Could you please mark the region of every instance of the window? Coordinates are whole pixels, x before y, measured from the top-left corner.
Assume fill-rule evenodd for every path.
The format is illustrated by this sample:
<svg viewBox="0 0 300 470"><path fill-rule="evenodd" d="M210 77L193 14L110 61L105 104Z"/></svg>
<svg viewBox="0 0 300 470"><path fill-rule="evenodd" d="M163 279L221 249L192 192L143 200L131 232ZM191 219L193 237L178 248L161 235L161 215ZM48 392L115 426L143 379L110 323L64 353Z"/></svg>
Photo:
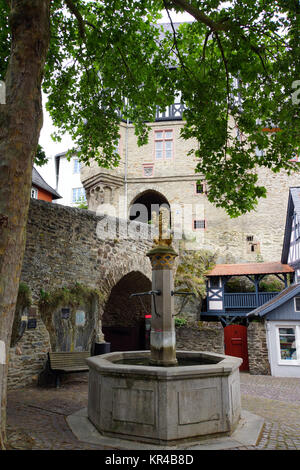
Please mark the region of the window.
<svg viewBox="0 0 300 470"><path fill-rule="evenodd" d="M294 302L295 300L295 311L300 311L300 297L295 297Z"/></svg>
<svg viewBox="0 0 300 470"><path fill-rule="evenodd" d="M295 162L299 162L299 154L298 156L295 152L294 154L293 152L292 157L290 160L290 161Z"/></svg>
<svg viewBox="0 0 300 470"><path fill-rule="evenodd" d="M113 144L114 148L113 153L116 154L120 154L120 138L117 143L118 144Z"/></svg>
<svg viewBox="0 0 300 470"><path fill-rule="evenodd" d="M86 201L86 199L85 192L83 187L79 188L73 188L72 191L72 202L75 203L79 202Z"/></svg>
<svg viewBox="0 0 300 470"><path fill-rule="evenodd" d="M260 251L260 242L255 242L257 243L251 243L250 246L250 251L254 253L259 253Z"/></svg>
<svg viewBox="0 0 300 470"><path fill-rule="evenodd" d="M38 199L38 189L33 187L31 189L31 198Z"/></svg>
<svg viewBox="0 0 300 470"><path fill-rule="evenodd" d="M80 173L80 162L78 158L75 158L74 160L73 173L76 174Z"/></svg>
<svg viewBox="0 0 300 470"><path fill-rule="evenodd" d="M297 218L296 214L294 217L295 231L295 238L297 241L300 237L300 225L297 219Z"/></svg>
<svg viewBox="0 0 300 470"><path fill-rule="evenodd" d="M146 177L153 177L154 173L154 165L152 164L144 164L143 167L143 176Z"/></svg>
<svg viewBox="0 0 300 470"><path fill-rule="evenodd" d="M196 193L199 194L203 194L204 192L204 183L202 182L197 182L196 185Z"/></svg>
<svg viewBox="0 0 300 470"><path fill-rule="evenodd" d="M206 225L206 221L204 220L194 220L193 222L193 226L194 230L201 229L205 229Z"/></svg>
<svg viewBox="0 0 300 470"><path fill-rule="evenodd" d="M252 236L247 236L246 238L247 242L253 242L254 237Z"/></svg>
<svg viewBox="0 0 300 470"><path fill-rule="evenodd" d="M296 336L296 327L287 327L283 328L278 328L279 337L280 355L280 359L285 361L286 360L297 360Z"/></svg>
<svg viewBox="0 0 300 470"><path fill-rule="evenodd" d="M173 130L162 130L158 131L155 131L155 159L159 160L168 159L172 159L173 157Z"/></svg>
<svg viewBox="0 0 300 470"><path fill-rule="evenodd" d="M220 287L219 278L220 277L211 277L209 281L211 289L212 288L218 288Z"/></svg>
<svg viewBox="0 0 300 470"><path fill-rule="evenodd" d="M256 146L255 153L257 157L263 157L265 155L264 150L261 150L257 147Z"/></svg>

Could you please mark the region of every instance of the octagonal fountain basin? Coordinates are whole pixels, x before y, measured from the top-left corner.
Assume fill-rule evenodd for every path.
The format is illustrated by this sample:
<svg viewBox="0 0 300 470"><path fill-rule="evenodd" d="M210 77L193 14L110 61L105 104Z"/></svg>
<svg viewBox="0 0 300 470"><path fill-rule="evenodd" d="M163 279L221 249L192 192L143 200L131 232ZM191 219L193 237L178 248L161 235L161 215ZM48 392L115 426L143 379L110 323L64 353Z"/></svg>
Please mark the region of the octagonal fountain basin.
<svg viewBox="0 0 300 470"><path fill-rule="evenodd" d="M87 358L89 370L88 417L101 434L108 436L162 445L175 445L183 441L202 439L209 437L232 434L240 419L241 410L239 368L243 359L207 352L185 351L177 351L178 366L169 367L149 366L150 351L135 351L131 352L118 352Z"/></svg>

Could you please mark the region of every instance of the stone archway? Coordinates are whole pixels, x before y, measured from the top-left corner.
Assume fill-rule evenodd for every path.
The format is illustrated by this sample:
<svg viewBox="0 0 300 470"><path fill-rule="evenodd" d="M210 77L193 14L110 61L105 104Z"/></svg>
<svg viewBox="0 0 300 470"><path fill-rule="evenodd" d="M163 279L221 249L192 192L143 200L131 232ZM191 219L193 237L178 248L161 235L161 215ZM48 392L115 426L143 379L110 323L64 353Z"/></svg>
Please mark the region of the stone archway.
<svg viewBox="0 0 300 470"><path fill-rule="evenodd" d="M152 220L152 214L154 210L158 214L161 207L165 207L170 211L170 205L167 199L164 195L157 191L153 190L146 190L134 198L130 205L129 214L129 220L138 220L139 222L148 223ZM170 217L171 219L171 212Z"/></svg>
<svg viewBox="0 0 300 470"><path fill-rule="evenodd" d="M139 271L131 271L120 279L111 290L110 294L104 308L104 312L102 318L102 330L106 341L111 343L111 351L124 351L145 349L145 314L151 313L151 301L149 296L142 297L143 305L138 297L129 298L131 293L144 292L151 290L151 283L148 277L147 277Z"/></svg>

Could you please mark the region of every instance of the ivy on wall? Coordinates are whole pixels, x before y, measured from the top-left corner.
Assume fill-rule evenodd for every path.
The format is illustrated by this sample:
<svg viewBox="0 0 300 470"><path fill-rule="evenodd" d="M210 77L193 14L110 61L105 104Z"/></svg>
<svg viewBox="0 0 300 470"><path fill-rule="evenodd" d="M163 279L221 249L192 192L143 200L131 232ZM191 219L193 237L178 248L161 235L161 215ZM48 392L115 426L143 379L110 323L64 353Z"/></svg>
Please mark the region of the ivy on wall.
<svg viewBox="0 0 300 470"><path fill-rule="evenodd" d="M176 290L188 292L194 296L183 296L181 303L176 315L180 315L183 310L190 302L194 303L196 302L201 308L201 302L206 296L206 275L209 270L213 268L216 262L217 254L206 250L200 250L194 251L187 251L180 254L180 259L175 276L174 283Z"/></svg>
<svg viewBox="0 0 300 470"><path fill-rule="evenodd" d="M101 300L102 296L100 292L96 289L90 288L76 282L73 286L67 287L58 288L50 292L47 292L41 289L40 294L39 306L39 310L43 316L51 316L54 311L63 306L78 307L82 305L91 305L96 299Z"/></svg>

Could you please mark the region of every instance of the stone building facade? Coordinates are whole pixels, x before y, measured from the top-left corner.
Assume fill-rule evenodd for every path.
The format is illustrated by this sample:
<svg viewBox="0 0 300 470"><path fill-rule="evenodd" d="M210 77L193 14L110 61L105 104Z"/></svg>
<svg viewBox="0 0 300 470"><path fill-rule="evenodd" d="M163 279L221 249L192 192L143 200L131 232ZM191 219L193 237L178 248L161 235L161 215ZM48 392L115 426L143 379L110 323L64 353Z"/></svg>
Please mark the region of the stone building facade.
<svg viewBox="0 0 300 470"><path fill-rule="evenodd" d="M299 185L299 172L289 176L283 171L275 174L267 169L259 169L259 183L267 188L267 198L260 200L256 209L251 212L234 219L230 218L223 209L217 208L208 201L205 192L205 183L200 174L195 173L196 159L192 156L188 156L189 150L197 148L197 141L186 141L179 136L184 122L177 116L170 115L149 124L149 142L145 145L139 148L132 124L121 123L120 130L119 152L121 159L119 167L113 170L101 169L95 162L89 167L83 167L81 171L81 179L85 188L90 210L102 212L101 204L110 204L110 209L114 215L127 219L137 214L132 208L134 204L167 204L171 206L171 217L173 229L179 233L184 233L183 239L186 249L196 249L203 248L218 252L218 263L233 263L263 261L275 261L280 259L284 229L289 187ZM204 184L196 185L199 180Z"/></svg>

